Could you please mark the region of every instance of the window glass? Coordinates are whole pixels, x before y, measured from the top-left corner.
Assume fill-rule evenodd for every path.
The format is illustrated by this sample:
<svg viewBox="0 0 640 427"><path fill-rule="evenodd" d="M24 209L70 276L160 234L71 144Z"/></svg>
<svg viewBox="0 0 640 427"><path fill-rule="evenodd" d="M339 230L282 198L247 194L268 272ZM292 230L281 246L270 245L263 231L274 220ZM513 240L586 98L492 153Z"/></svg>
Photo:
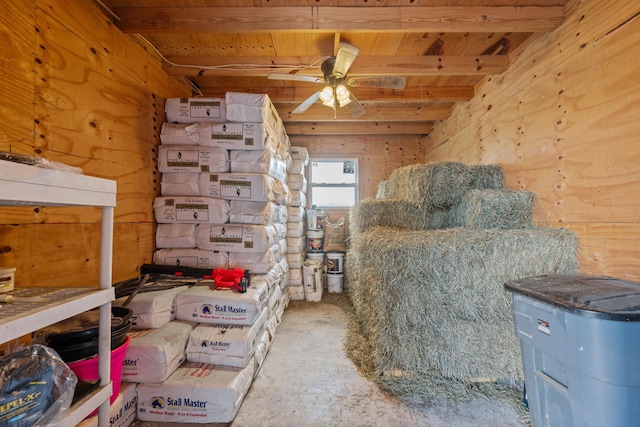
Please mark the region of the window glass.
<svg viewBox="0 0 640 427"><path fill-rule="evenodd" d="M324 160L312 159L310 163L311 199L311 205L316 207L337 208L343 208L355 205L357 198L357 161L349 159L338 159Z"/></svg>

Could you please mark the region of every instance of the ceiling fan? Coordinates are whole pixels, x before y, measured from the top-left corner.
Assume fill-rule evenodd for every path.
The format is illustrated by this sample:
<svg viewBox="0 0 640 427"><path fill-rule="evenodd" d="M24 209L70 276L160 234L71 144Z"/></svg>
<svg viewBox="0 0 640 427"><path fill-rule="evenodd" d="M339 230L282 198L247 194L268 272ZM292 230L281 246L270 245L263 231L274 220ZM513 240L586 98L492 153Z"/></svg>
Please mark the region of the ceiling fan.
<svg viewBox="0 0 640 427"><path fill-rule="evenodd" d="M396 89L404 89L406 82L405 77L395 76L379 76L348 78L347 74L360 49L355 46L345 42L340 42L336 55L328 58L320 65L324 78L286 73L270 73L267 79L276 80L289 80L310 82L323 84L326 86L313 94L292 111L293 114L300 114L304 112L319 99L325 105L334 109L334 114L338 107L346 106L355 118L366 113L364 108L347 87L366 87Z"/></svg>

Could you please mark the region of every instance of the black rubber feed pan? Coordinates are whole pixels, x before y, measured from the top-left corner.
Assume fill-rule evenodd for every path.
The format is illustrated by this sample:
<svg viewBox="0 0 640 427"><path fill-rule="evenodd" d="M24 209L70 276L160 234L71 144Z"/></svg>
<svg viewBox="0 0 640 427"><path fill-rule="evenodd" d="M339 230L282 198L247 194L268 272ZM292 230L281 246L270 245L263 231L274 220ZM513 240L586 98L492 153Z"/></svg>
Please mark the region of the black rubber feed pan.
<svg viewBox="0 0 640 427"><path fill-rule="evenodd" d="M48 346L53 347L71 345L89 341L98 341L99 330L97 320L98 310L93 310L87 314L83 314L59 323L50 328L46 329L44 333L44 340ZM128 323L130 329L130 319L132 314L132 310L126 307L112 307L112 324L111 328L112 334L112 342L114 333Z"/></svg>
<svg viewBox="0 0 640 427"><path fill-rule="evenodd" d="M62 359L67 363L75 362L98 354L98 339L96 334L96 339L81 341L51 344L47 342L47 345L54 349ZM111 338L111 349L112 351L124 344L128 333L132 325L131 321L128 321L116 329L112 329Z"/></svg>

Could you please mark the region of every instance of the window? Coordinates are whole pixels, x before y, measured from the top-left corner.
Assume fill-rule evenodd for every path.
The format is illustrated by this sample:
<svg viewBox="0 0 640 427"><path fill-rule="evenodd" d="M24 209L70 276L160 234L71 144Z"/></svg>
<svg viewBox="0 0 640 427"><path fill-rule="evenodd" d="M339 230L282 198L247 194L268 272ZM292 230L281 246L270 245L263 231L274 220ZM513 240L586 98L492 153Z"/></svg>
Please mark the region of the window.
<svg viewBox="0 0 640 427"><path fill-rule="evenodd" d="M311 205L320 208L348 208L354 206L357 200L357 187L358 183L357 176L357 160L345 159L316 160L312 159L310 171L311 195Z"/></svg>

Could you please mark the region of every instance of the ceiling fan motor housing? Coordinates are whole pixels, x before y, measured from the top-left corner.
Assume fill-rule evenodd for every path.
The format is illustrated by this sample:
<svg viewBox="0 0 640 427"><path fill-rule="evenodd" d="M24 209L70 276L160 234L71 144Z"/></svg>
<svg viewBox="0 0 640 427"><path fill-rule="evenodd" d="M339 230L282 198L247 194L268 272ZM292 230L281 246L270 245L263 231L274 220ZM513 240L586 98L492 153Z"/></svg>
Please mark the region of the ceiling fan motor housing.
<svg viewBox="0 0 640 427"><path fill-rule="evenodd" d="M344 80L344 76L343 78L339 78L334 75L333 72L334 67L336 58L333 56L324 61L321 65L321 70L323 74L325 81L330 85L334 87L339 84L341 84Z"/></svg>

